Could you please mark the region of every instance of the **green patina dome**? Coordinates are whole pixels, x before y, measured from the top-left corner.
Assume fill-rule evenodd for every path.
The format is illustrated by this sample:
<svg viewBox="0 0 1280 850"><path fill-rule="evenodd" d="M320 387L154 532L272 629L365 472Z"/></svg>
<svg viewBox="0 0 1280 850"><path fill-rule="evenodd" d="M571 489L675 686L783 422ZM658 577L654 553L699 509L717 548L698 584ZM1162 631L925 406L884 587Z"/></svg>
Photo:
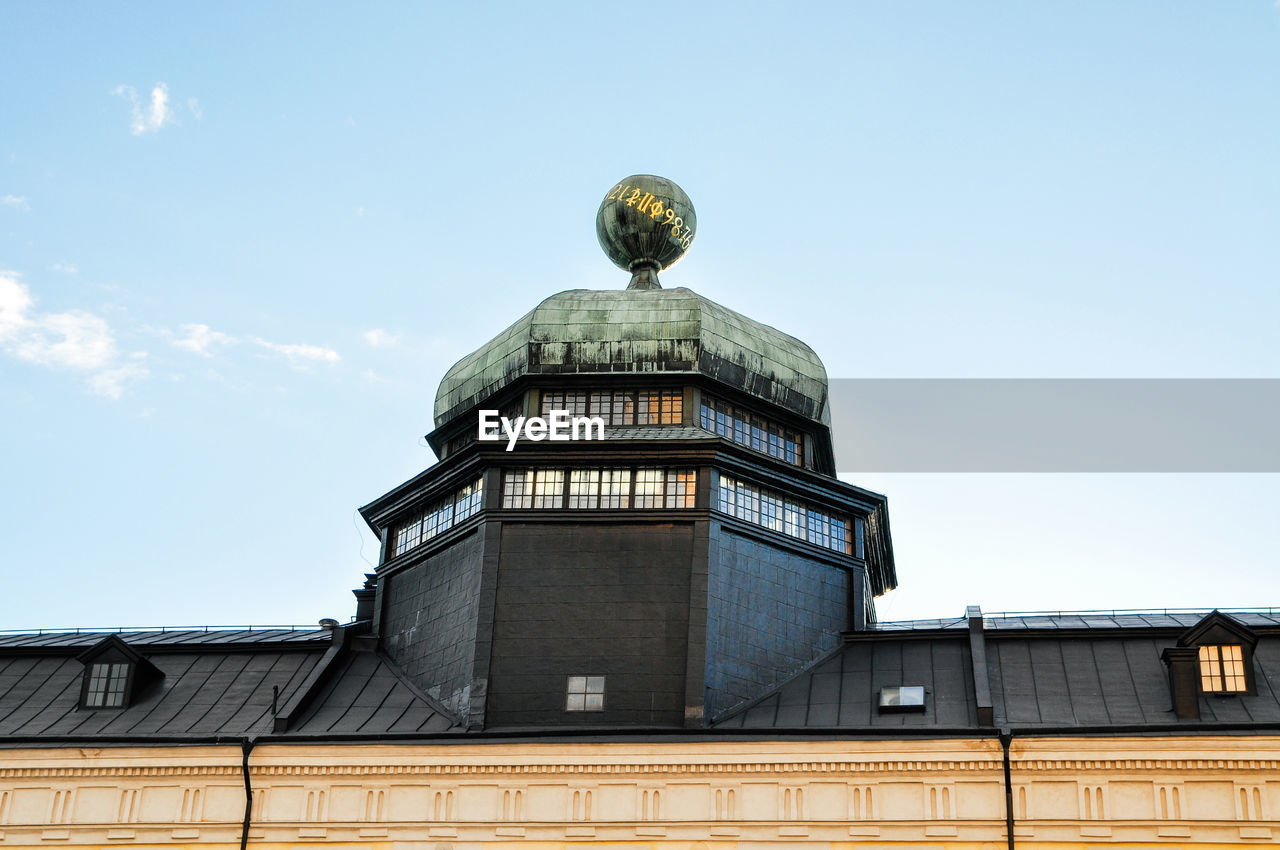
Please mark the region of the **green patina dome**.
<svg viewBox="0 0 1280 850"><path fill-rule="evenodd" d="M451 367L442 380L435 400L434 419L438 428L525 375L644 373L697 373L825 424L829 424L826 371L816 353L800 340L748 318L684 288L665 289L569 290L550 297L486 344Z"/></svg>

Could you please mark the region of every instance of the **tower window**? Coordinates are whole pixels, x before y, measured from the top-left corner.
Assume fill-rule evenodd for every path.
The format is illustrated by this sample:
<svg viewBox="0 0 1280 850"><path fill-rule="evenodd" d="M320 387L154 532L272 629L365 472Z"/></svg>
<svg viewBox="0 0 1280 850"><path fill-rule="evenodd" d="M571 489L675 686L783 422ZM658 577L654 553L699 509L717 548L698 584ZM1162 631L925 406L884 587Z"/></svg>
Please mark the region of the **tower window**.
<svg viewBox="0 0 1280 850"><path fill-rule="evenodd" d="M510 509L557 509L566 507L572 509L687 509L695 506L697 477L696 470L655 468L627 469L554 469L506 469L503 479L503 507Z"/></svg>
<svg viewBox="0 0 1280 850"><path fill-rule="evenodd" d="M1206 693L1220 693L1243 692L1247 690L1242 648L1240 645L1202 645L1198 649L1202 691Z"/></svg>
<svg viewBox="0 0 1280 850"><path fill-rule="evenodd" d="M101 708L124 707L130 666L126 663L94 663L90 665L88 684L85 695L85 708Z"/></svg>
<svg viewBox="0 0 1280 850"><path fill-rule="evenodd" d="M566 711L602 711L604 702L605 676L568 676Z"/></svg>
<svg viewBox="0 0 1280 850"><path fill-rule="evenodd" d="M865 558L865 531L863 518L838 516L756 485L720 474L713 504L721 512L753 524L803 540L823 548L852 555L859 558Z"/></svg>
<svg viewBox="0 0 1280 850"><path fill-rule="evenodd" d="M547 391L542 394L541 413L545 417L553 410L564 410L573 416L587 415L601 418L610 426L653 425L679 425L683 420L683 390L606 391Z"/></svg>
<svg viewBox="0 0 1280 850"><path fill-rule="evenodd" d="M432 502L395 526L393 556L400 555L417 547L479 512L483 495L483 477L477 479L456 491Z"/></svg>
<svg viewBox="0 0 1280 850"><path fill-rule="evenodd" d="M803 465L803 438L799 433L780 424L714 398L705 397L700 412L700 427L754 450L796 465Z"/></svg>

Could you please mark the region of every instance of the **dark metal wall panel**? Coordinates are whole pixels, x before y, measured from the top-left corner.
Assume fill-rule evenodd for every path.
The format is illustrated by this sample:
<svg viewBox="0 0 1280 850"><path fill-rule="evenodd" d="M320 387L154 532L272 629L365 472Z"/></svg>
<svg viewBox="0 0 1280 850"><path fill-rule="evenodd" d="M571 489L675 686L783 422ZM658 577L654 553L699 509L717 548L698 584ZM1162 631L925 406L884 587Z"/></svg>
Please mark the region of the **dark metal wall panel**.
<svg viewBox="0 0 1280 850"><path fill-rule="evenodd" d="M1146 719L1134 684L1123 640L1099 640L1094 642L1094 654L1098 669L1103 695L1111 722L1119 724L1142 724Z"/></svg>
<svg viewBox="0 0 1280 850"><path fill-rule="evenodd" d="M999 640L988 647L988 655L1001 669L1001 689L1005 722L1014 725L1039 723L1041 719L1037 698L1029 645L1026 639Z"/></svg>
<svg viewBox="0 0 1280 850"><path fill-rule="evenodd" d="M382 625L383 645L388 653L422 689L438 699L453 713L464 717L469 709L477 635L478 606L480 601L482 547L480 534L472 533L443 550L385 578L385 612Z"/></svg>
<svg viewBox="0 0 1280 850"><path fill-rule="evenodd" d="M845 647L837 657L842 676L841 687L841 703L838 725L848 727L866 727L871 725L874 708L870 681L872 661L872 646L866 642Z"/></svg>
<svg viewBox="0 0 1280 850"><path fill-rule="evenodd" d="M936 725L946 727L977 726L976 699L974 689L970 647L962 641L939 640L930 642L932 657L932 688L927 697L932 699Z"/></svg>
<svg viewBox="0 0 1280 850"><path fill-rule="evenodd" d="M1166 669L1160 657L1163 647L1172 645L1172 641L1158 641L1148 637L1138 637L1124 641L1124 646L1129 678L1143 715L1144 722L1161 723L1175 720Z"/></svg>
<svg viewBox="0 0 1280 850"><path fill-rule="evenodd" d="M1056 642L1063 658L1064 672L1068 691L1071 696L1071 709L1073 722L1085 725L1104 725L1112 721L1103 694L1101 679L1093 648L1093 640L1065 640Z"/></svg>
<svg viewBox="0 0 1280 850"><path fill-rule="evenodd" d="M1253 719L1262 722L1280 722L1280 640L1272 639L1262 639L1255 648L1253 657L1254 663L1255 685L1257 692L1256 698L1251 700L1249 710Z"/></svg>
<svg viewBox="0 0 1280 850"><path fill-rule="evenodd" d="M496 595L486 725L629 725L682 726L684 719L689 587L693 541L693 523L652 522L607 524L553 523L504 523ZM565 709L567 678L574 675L606 676L605 711L568 713Z"/></svg>
<svg viewBox="0 0 1280 850"><path fill-rule="evenodd" d="M706 712L712 720L759 696L840 645L840 633L848 627L849 575L846 571L712 523L710 534L710 571L708 581Z"/></svg>
<svg viewBox="0 0 1280 850"><path fill-rule="evenodd" d="M1074 708L1060 641L1033 640L1029 642L1028 648L1034 677L1034 687L1040 721L1050 725L1071 725L1074 721Z"/></svg>

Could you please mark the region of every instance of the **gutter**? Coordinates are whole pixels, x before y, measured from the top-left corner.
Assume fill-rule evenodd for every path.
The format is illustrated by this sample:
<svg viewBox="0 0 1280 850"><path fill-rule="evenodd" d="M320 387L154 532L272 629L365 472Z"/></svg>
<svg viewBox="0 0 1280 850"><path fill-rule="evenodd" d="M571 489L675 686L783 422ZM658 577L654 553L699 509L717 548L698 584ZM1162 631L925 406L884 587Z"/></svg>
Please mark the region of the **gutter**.
<svg viewBox="0 0 1280 850"><path fill-rule="evenodd" d="M1015 827L1013 801L1013 789L1011 781L1011 766L1010 747L1013 735L1008 728L1000 729L999 738L1002 748L1003 773L1004 777L1007 843L1008 850L1015 850Z"/></svg>
<svg viewBox="0 0 1280 850"><path fill-rule="evenodd" d="M249 761L250 754L255 744L254 738L247 736L241 740L242 756L242 768L245 790L245 804L240 845L240 850L246 850L252 819L253 790L252 788Z"/></svg>

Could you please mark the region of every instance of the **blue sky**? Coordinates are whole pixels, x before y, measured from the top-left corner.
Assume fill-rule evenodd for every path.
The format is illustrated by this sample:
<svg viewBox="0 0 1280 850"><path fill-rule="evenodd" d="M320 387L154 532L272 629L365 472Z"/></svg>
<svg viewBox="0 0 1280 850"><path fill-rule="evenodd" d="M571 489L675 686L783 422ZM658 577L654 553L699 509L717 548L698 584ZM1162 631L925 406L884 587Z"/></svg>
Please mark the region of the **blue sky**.
<svg viewBox="0 0 1280 850"><path fill-rule="evenodd" d="M626 285L595 243L593 220L598 201L621 176L650 171L679 181L698 209L699 236L685 261L662 276L808 341L835 377L1280 377L1280 9L1272 2L1165 2L518 5L444 4L7 4L0 34L0 555L6 581L0 627L296 622L347 616L377 549L353 510L428 465L431 400L443 370L554 291ZM1003 609L1280 605L1277 475L867 475L852 480L889 494L902 586L881 607L892 618L958 615L967 602Z"/></svg>

